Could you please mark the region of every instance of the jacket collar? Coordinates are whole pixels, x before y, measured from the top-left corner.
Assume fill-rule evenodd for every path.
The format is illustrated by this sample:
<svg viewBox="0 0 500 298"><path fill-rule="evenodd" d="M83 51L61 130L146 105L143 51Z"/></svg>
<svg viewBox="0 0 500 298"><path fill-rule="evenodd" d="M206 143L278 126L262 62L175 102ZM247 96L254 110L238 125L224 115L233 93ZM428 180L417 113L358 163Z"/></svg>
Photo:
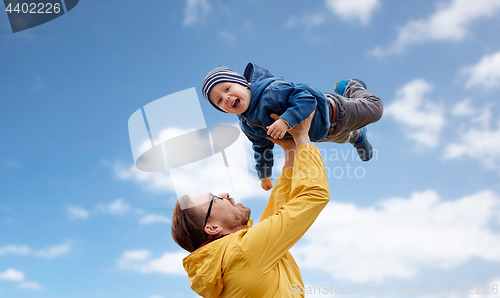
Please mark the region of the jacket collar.
<svg viewBox="0 0 500 298"><path fill-rule="evenodd" d="M208 240L199 246L198 249L214 241L222 238L230 234L222 234L224 235L219 235L212 238ZM251 219L250 219L245 227L245 229L251 228L253 224L253 220Z"/></svg>
<svg viewBox="0 0 500 298"><path fill-rule="evenodd" d="M198 249L218 239L220 239L228 235L229 234L222 234L224 235L219 235L211 238L202 244L200 245Z"/></svg>

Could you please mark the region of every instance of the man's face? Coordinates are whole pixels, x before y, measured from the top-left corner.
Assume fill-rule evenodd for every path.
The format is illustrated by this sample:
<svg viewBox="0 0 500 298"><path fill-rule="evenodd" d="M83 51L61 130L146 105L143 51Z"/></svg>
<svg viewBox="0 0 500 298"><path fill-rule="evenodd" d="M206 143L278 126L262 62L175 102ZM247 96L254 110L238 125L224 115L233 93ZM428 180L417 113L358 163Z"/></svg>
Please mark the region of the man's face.
<svg viewBox="0 0 500 298"><path fill-rule="evenodd" d="M229 193L223 193L219 195L220 199L216 197L214 198L207 223L207 225L212 224L218 224L230 231L236 227L245 226L250 218L251 211L249 207L245 207L240 203L236 204L234 199L229 197ZM201 210L201 214L207 214L212 197L211 193L207 193L202 195L206 198L207 202L200 205Z"/></svg>
<svg viewBox="0 0 500 298"><path fill-rule="evenodd" d="M222 82L215 85L210 92L209 97L212 102L221 109L228 113L235 114L240 114L245 112L248 108L250 103L251 97L251 92L247 87L242 85L238 83L228 82Z"/></svg>

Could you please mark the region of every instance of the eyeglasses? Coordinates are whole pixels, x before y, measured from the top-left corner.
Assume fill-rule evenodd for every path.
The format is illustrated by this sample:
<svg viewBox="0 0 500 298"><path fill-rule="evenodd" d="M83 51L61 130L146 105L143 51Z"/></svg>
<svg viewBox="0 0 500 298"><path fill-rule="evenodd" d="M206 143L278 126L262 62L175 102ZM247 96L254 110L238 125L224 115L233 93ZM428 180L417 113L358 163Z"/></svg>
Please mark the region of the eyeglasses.
<svg viewBox="0 0 500 298"><path fill-rule="evenodd" d="M211 198L209 206L205 220L204 224L204 228L206 226L208 219L210 215L212 206L215 199L218 199L223 200L223 198L215 195L211 194Z"/></svg>

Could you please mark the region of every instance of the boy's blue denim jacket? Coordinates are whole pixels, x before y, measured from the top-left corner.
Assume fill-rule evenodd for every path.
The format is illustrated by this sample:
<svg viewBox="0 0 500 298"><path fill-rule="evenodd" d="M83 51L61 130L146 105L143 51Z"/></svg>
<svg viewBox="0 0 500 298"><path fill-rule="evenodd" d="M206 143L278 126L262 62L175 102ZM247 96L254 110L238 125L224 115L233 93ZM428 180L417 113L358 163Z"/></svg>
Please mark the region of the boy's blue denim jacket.
<svg viewBox="0 0 500 298"><path fill-rule="evenodd" d="M275 77L267 70L250 62L245 69L244 76L250 84L251 100L248 109L243 113L238 115L240 127L253 145L256 169L260 180L272 177L273 151L274 143L268 139L266 127L275 122L270 116L272 112L277 114L293 127L300 123L316 109L309 133L311 141L320 141L327 137L330 126L330 118L328 106L330 103L322 92L305 84L297 84L286 82L281 77ZM292 139L291 135L286 133L284 139Z"/></svg>

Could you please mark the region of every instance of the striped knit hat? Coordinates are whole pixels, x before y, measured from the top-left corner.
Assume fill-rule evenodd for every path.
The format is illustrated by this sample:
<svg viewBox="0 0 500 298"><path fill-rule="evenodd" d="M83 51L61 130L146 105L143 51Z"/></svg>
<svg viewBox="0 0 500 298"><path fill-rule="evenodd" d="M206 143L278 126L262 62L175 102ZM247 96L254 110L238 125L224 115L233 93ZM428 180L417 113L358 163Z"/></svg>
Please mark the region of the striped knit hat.
<svg viewBox="0 0 500 298"><path fill-rule="evenodd" d="M217 106L212 102L210 101L209 96L210 92L214 86L218 83L223 82L231 82L238 83L249 88L250 86L247 80L241 75L231 69L224 66L219 66L209 73L207 75L203 80L202 85L202 92L205 99L210 103L217 109L223 112L225 112Z"/></svg>

